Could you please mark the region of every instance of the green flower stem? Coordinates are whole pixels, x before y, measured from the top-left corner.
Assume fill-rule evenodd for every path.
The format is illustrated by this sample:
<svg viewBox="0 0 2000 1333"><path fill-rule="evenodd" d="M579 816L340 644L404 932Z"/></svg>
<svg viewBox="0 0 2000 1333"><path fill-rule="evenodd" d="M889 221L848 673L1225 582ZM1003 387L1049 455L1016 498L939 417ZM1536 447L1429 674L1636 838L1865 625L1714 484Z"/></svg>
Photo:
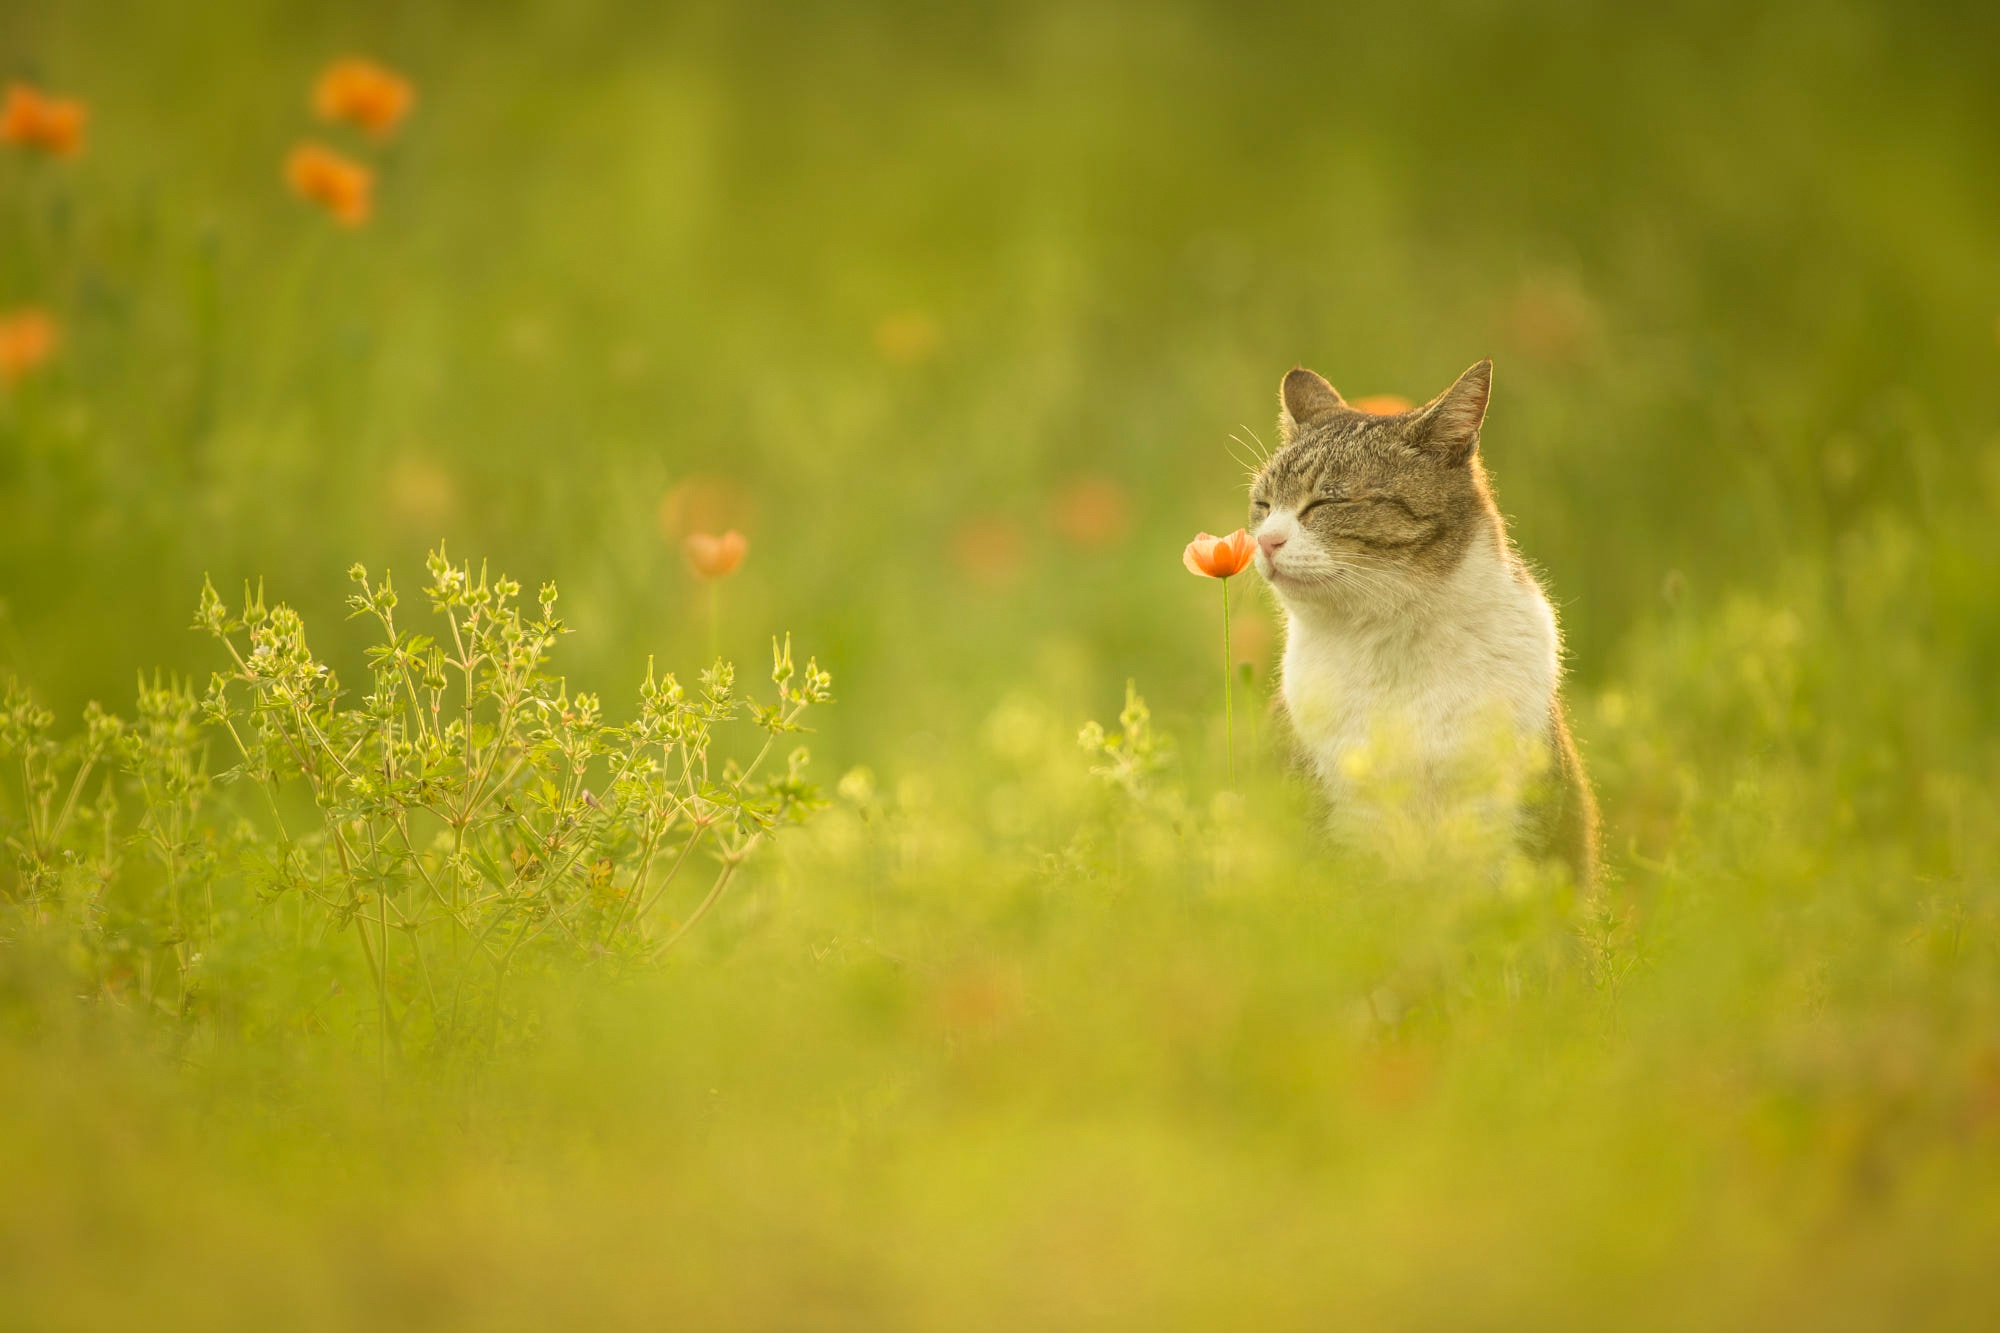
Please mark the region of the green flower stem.
<svg viewBox="0 0 2000 1333"><path fill-rule="evenodd" d="M720 602L719 579L708 579L709 661L720 661Z"/></svg>
<svg viewBox="0 0 2000 1333"><path fill-rule="evenodd" d="M1225 702L1226 747L1229 782L1233 788L1235 782L1233 756L1233 693L1230 680L1231 670L1229 597L1228 593L1229 581L1226 577L1221 580L1223 607L1223 675Z"/></svg>

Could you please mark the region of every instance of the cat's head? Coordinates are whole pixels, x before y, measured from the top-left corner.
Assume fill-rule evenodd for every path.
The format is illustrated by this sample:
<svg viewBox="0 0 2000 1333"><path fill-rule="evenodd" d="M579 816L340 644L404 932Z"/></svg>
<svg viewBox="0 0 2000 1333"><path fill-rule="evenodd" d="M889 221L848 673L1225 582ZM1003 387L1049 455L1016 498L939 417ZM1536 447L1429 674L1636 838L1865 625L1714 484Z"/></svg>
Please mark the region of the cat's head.
<svg viewBox="0 0 2000 1333"><path fill-rule="evenodd" d="M1472 542L1499 533L1477 449L1490 390L1491 363L1482 359L1432 402L1396 415L1375 415L1352 408L1325 378L1300 366L1286 375L1280 388L1280 446L1252 484L1248 529L1258 539L1257 568L1289 607L1390 613L1456 568Z"/></svg>

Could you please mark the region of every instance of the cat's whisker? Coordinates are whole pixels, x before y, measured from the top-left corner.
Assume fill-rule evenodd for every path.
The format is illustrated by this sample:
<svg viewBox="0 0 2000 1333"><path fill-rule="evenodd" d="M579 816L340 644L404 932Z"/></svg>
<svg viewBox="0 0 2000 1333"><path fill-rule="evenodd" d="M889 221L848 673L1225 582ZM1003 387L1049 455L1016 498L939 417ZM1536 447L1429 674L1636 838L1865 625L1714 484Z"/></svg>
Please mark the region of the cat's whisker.
<svg viewBox="0 0 2000 1333"><path fill-rule="evenodd" d="M1246 469L1246 476L1252 483L1261 470L1261 464L1253 460L1247 460L1233 448L1225 446L1233 460ZM1241 444L1242 442L1231 435L1231 444Z"/></svg>
<svg viewBox="0 0 2000 1333"><path fill-rule="evenodd" d="M1244 445L1258 461L1260 466L1269 463L1270 451L1249 427L1243 426L1238 428L1244 435L1231 434L1231 438Z"/></svg>
<svg viewBox="0 0 2000 1333"><path fill-rule="evenodd" d="M1229 449L1231 456L1240 464L1245 466L1253 480L1259 475L1268 463L1268 455L1239 436L1233 434L1228 437L1232 444L1240 447L1249 455L1248 460L1234 448Z"/></svg>
<svg viewBox="0 0 2000 1333"><path fill-rule="evenodd" d="M1322 563L1288 566L1284 572L1289 579L1316 587L1336 590L1344 597L1356 602L1371 612L1393 610L1406 600L1404 586L1393 575L1337 560L1327 560Z"/></svg>

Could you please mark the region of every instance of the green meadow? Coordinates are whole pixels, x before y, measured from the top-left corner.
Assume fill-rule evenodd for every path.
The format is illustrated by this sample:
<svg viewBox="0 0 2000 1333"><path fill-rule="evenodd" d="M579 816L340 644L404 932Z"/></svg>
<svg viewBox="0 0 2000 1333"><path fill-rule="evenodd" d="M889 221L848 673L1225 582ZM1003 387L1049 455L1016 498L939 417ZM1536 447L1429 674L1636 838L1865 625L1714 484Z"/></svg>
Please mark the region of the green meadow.
<svg viewBox="0 0 2000 1333"><path fill-rule="evenodd" d="M2000 1313L2000 708L2000 16L1969 2L1234 4L132 4L29 0L0 7L0 78L84 104L80 144L0 144L0 1328L1991 1328ZM1217 585L1182 568L1188 538L1238 528L1286 369L1309 364L1351 396L1431 397L1483 355L1497 366L1481 447L1514 534L1563 616L1571 716L1604 813L1603 882L1580 888L1549 867L1396 869L1334 846L1267 713L1283 628L1254 570L1231 580L1232 782ZM415 100L379 132L319 115L315 81L349 55L406 78ZM366 173L366 218L335 216L349 176L299 188L306 142ZM685 540L733 529L747 540L740 567L704 580Z"/></svg>

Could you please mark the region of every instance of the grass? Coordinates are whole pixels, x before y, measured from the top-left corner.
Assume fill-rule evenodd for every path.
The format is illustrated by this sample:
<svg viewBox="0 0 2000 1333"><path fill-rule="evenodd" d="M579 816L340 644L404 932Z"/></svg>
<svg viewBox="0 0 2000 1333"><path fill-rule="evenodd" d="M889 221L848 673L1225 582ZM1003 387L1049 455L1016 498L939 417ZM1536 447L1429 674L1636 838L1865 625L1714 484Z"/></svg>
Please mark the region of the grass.
<svg viewBox="0 0 2000 1333"><path fill-rule="evenodd" d="M49 365L0 390L0 663L53 719L58 763L97 749L53 879L12 852L0 891L0 1326L1121 1326L1990 1326L2000 1193L2000 568L1995 142L1994 19L1970 6L1386 7L1343 13L1039 5L926 14L893 6L300 10L235 2L170 16L81 5L0 15L9 68L90 103L89 147L71 162L0 156L0 306L48 309L63 337ZM1186 538L1242 522L1231 435L1268 434L1278 376L1304 360L1349 392L1427 396L1482 354L1498 364L1484 449L1515 531L1563 608L1577 729L1606 814L1606 884L1580 895L1543 871L1405 877L1325 845L1310 800L1267 757L1273 630L1265 597L1235 588L1236 781L1214 679L1214 589L1179 568ZM361 810L301 765L246 763L201 697L230 654L190 626L205 578L295 607L356 728L396 741L369 706L382 635L345 615L355 560L413 588L437 544L564 592L542 698L605 700L592 729L636 726L648 658L692 684L717 647L755 680L773 632L831 671L835 695L781 792L795 816L663 958L726 860L593 939L644 844L543 877L503 917L547 925L498 975L451 912L403 931L448 863L511 887L570 813L615 844L607 765L495 809L485 862L458 860L420 789ZM315 124L306 91L325 61L360 49L411 74L417 109L386 146ZM311 135L377 167L375 217L350 232L285 192L285 153ZM689 526L745 530L743 568L705 587L681 566ZM395 844L400 809L412 844L344 877L324 868L358 816ZM0 829L30 847L50 829L14 772L0 774ZM428 988L464 977L493 1023L435 1021ZM448 635L407 592L394 633ZM320 860L283 850L318 826Z"/></svg>

